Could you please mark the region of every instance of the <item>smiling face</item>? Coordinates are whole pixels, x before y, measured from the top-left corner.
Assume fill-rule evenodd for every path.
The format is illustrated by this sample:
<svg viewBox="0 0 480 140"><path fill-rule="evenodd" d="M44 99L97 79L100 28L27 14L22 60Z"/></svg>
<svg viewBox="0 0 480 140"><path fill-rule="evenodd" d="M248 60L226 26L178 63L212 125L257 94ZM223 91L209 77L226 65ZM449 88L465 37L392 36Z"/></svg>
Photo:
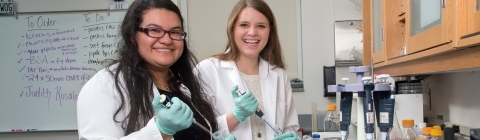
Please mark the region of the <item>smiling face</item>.
<svg viewBox="0 0 480 140"><path fill-rule="evenodd" d="M256 58L259 57L259 54L267 44L269 38L270 28L270 24L267 18L262 14L256 10L250 7L245 7L240 13L236 22L234 26L234 39L237 46L240 52L240 57Z"/></svg>
<svg viewBox="0 0 480 140"><path fill-rule="evenodd" d="M147 62L150 67L154 69L168 69L172 65L179 59L182 54L184 48L184 44L183 40L172 40L169 33L166 33L163 37L159 38L153 38L147 35L146 33L139 31L136 35L137 44L139 53L143 59ZM157 29L162 29L168 31L181 31L182 29L181 22L177 14L171 11L164 9L152 9L144 12L142 24L141 22L140 27L144 28Z"/></svg>

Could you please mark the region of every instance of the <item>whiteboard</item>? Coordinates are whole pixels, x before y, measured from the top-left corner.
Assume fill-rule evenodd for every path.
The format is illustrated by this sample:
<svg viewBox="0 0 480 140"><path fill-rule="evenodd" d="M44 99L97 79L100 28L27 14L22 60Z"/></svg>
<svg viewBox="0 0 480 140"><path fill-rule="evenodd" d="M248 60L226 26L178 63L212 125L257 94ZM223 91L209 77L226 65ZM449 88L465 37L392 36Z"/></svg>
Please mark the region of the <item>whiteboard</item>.
<svg viewBox="0 0 480 140"><path fill-rule="evenodd" d="M55 13L19 15L18 19L11 17L0 17L0 111L0 132L8 132L14 129L35 129L42 131L77 130L76 101L82 86L98 71L105 67L100 63L107 58L114 58L117 53L117 43L119 39L119 27L126 11L99 12Z"/></svg>

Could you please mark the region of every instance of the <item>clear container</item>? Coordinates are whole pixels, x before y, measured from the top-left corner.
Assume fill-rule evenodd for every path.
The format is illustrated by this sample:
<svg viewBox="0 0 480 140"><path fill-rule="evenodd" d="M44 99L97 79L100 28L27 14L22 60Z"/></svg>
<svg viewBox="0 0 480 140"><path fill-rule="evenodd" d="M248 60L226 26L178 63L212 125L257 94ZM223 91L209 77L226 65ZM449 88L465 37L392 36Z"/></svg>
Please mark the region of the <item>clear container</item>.
<svg viewBox="0 0 480 140"><path fill-rule="evenodd" d="M404 138L402 134L402 133L399 128L395 128L396 127L392 128L392 129L388 135L387 140L404 140Z"/></svg>
<svg viewBox="0 0 480 140"><path fill-rule="evenodd" d="M403 136L405 139L406 140L415 140L417 137L418 136L413 129L414 125L414 120L402 120L402 124L403 128L402 132Z"/></svg>
<svg viewBox="0 0 480 140"><path fill-rule="evenodd" d="M442 134L442 130L438 129L431 129L431 137L432 135L431 140L443 140Z"/></svg>
<svg viewBox="0 0 480 140"><path fill-rule="evenodd" d="M422 130L422 135L418 135L420 136L416 139L419 140L430 140L431 138L431 134L430 136L431 132L431 129L434 129L431 127L424 127Z"/></svg>
<svg viewBox="0 0 480 140"><path fill-rule="evenodd" d="M426 123L418 123L414 128L415 133L419 135L417 136L421 136L423 133L423 127L424 129L426 127ZM429 133L430 135L430 130Z"/></svg>
<svg viewBox="0 0 480 140"><path fill-rule="evenodd" d="M324 131L327 132L338 132L339 130L339 115L335 112L336 108L336 106L334 105L328 105L327 108L328 111L325 117L324 118Z"/></svg>

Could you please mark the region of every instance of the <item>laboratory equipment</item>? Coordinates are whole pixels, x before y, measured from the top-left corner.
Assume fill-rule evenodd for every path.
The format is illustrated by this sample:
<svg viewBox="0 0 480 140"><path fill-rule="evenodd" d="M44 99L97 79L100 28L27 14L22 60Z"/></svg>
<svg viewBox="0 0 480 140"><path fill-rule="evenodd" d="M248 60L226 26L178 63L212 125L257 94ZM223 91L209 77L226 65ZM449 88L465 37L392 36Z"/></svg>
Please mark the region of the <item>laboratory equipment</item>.
<svg viewBox="0 0 480 140"><path fill-rule="evenodd" d="M418 136L413 129L414 125L414 120L402 120L402 125L403 127L402 132L405 139L406 140L415 140L417 137Z"/></svg>
<svg viewBox="0 0 480 140"><path fill-rule="evenodd" d="M454 140L455 136L454 135L454 131L452 127L445 127L443 133L443 138L446 140Z"/></svg>
<svg viewBox="0 0 480 140"><path fill-rule="evenodd" d="M364 85L364 103L363 101L364 115L365 132L366 134L367 140L373 140L374 125L375 117L373 106L373 100L372 93L375 86L373 83L367 82ZM361 80L368 80L368 78L366 77Z"/></svg>
<svg viewBox="0 0 480 140"><path fill-rule="evenodd" d="M260 109L256 109L258 110L254 113L259 117L263 119L261 120L265 120L264 121L269 127L273 129L273 130L276 134L277 135L275 136L280 135L283 133L281 129L267 121L265 116L264 115L263 111L260 110Z"/></svg>
<svg viewBox="0 0 480 140"><path fill-rule="evenodd" d="M264 114L262 110L259 109L261 108L257 108L256 112L254 113L259 117L275 132L275 136L281 135L283 132L280 128L267 121L266 116L265 118ZM244 95L246 92L241 93L239 88L236 92L241 95Z"/></svg>
<svg viewBox="0 0 480 140"><path fill-rule="evenodd" d="M194 119L193 120L193 124L194 124L199 127L199 128L203 130L211 135L213 139L217 140L222 139L220 136L219 132L212 133L211 131L201 124L199 123ZM163 106L167 108L171 108L169 107L174 103L172 103L170 98L164 94L161 94L160 97L160 102L162 105Z"/></svg>
<svg viewBox="0 0 480 140"><path fill-rule="evenodd" d="M442 130L438 129L432 129L431 132L431 136L432 136L431 140L443 140L442 134Z"/></svg>
<svg viewBox="0 0 480 140"><path fill-rule="evenodd" d="M341 79L345 81L345 85L329 85L328 87L328 91L331 92L341 92L340 107L340 130L341 136L343 140L348 139L348 128L351 122L351 113L353 93L357 91L359 99L357 99L358 103L363 103L364 92L364 85L362 79L364 77L364 73L370 71L370 67L368 66L360 66L356 67L349 67L349 72L357 74L356 75L357 79L357 83L355 84L346 84L347 78L345 78ZM361 134L366 134L359 131L356 131L360 133L358 133L357 138L366 137ZM364 124L359 121L358 124L358 128L362 128ZM373 135L374 134L370 133L370 139L373 139ZM359 119L363 119L360 116ZM371 107L373 105L370 105L370 109ZM373 127L372 125L372 129L373 131Z"/></svg>
<svg viewBox="0 0 480 140"><path fill-rule="evenodd" d="M426 123L422 122L423 123L418 123L414 128L415 133L421 135L423 134L423 128L427 127L426 126Z"/></svg>
<svg viewBox="0 0 480 140"><path fill-rule="evenodd" d="M404 140L404 138L402 133L400 129L395 127L392 127L390 132L389 133L387 138L385 139L390 140ZM384 138L379 138L382 139Z"/></svg>
<svg viewBox="0 0 480 140"><path fill-rule="evenodd" d="M336 106L334 105L328 105L327 108L328 111L325 117L324 118L324 131L327 132L338 132L339 130L339 117L335 111L336 110Z"/></svg>
<svg viewBox="0 0 480 140"><path fill-rule="evenodd" d="M394 83L388 83L386 79L390 77L388 74L382 74L377 76L379 82L378 82L374 84L373 95L373 99L376 112L377 119L377 125L380 130L380 138L381 140L385 140L389 131L393 126L393 122L395 107L395 98ZM368 81L370 80L368 76Z"/></svg>
<svg viewBox="0 0 480 140"><path fill-rule="evenodd" d="M473 140L480 140L480 128L473 128L475 129L470 129L470 139Z"/></svg>
<svg viewBox="0 0 480 140"><path fill-rule="evenodd" d="M429 127L424 127L422 130L422 135L421 135L418 137L422 140L430 140L431 138L431 129L433 128Z"/></svg>

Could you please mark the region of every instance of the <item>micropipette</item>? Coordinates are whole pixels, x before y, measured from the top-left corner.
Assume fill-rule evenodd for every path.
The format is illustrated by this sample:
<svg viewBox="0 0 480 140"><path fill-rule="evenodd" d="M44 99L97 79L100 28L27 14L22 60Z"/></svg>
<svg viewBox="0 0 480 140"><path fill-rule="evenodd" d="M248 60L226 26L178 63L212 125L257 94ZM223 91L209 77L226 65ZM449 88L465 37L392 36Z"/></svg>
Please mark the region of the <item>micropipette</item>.
<svg viewBox="0 0 480 140"><path fill-rule="evenodd" d="M160 97L160 103L165 107L170 108L171 104L173 104L167 96L163 94L161 94ZM193 124L194 124L203 130L208 133L213 137L216 137L211 131L201 124L199 123L194 119L193 120Z"/></svg>
<svg viewBox="0 0 480 140"><path fill-rule="evenodd" d="M259 109L257 109L255 113L258 117L262 118L262 120L264 120L268 126L272 128L277 135L279 135L283 133L284 132L280 131L282 130L276 127L274 128L272 124L267 121L265 115L264 117L264 113Z"/></svg>
<svg viewBox="0 0 480 140"><path fill-rule="evenodd" d="M255 113L255 114L263 120L269 127L273 129L274 132L278 135L282 134L283 132L278 127L274 127L274 125L267 121L265 116L264 115L263 111L259 110L261 109L259 108L258 107ZM242 95L246 93L246 92L241 93L238 89L237 92L238 93L240 93Z"/></svg>

